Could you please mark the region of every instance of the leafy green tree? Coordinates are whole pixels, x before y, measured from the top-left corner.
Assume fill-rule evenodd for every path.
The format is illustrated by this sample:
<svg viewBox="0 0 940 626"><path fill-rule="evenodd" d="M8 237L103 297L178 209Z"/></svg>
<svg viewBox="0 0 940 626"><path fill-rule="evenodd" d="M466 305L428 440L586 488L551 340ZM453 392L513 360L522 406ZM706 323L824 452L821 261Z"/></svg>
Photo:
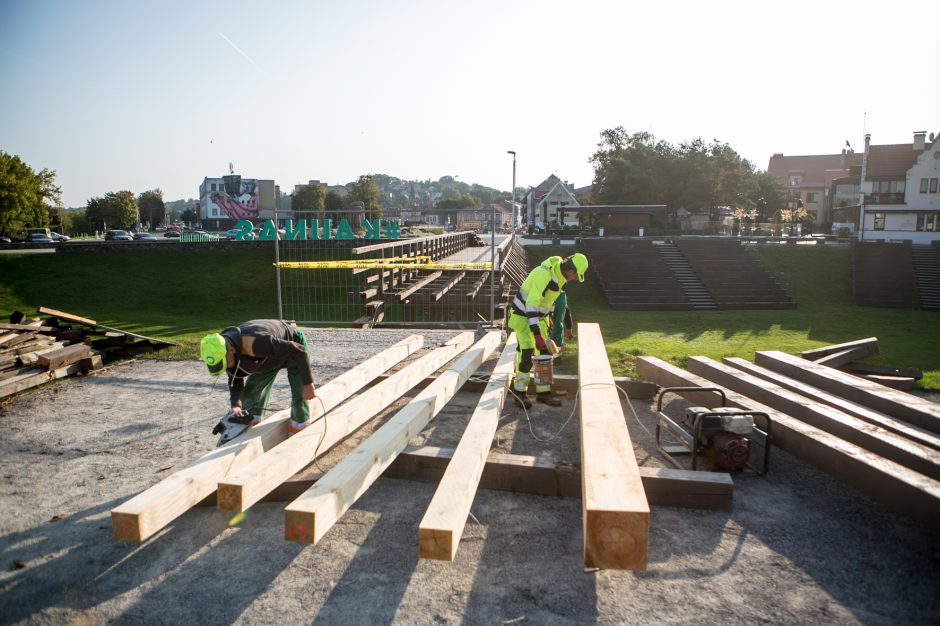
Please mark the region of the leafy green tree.
<svg viewBox="0 0 940 626"><path fill-rule="evenodd" d="M87 204L86 215L90 225L97 229L128 229L139 220L139 214L136 196L131 191L107 192L104 197L90 199Z"/></svg>
<svg viewBox="0 0 940 626"><path fill-rule="evenodd" d="M479 200L467 194L463 194L453 198L448 198L440 200L437 204L437 208L444 210L459 210L481 205L480 204Z"/></svg>
<svg viewBox="0 0 940 626"><path fill-rule="evenodd" d="M0 151L0 234L15 235L25 227L47 227L51 221L49 213L52 208L61 204L61 189L55 185L55 172L45 169L37 173L17 156Z"/></svg>
<svg viewBox="0 0 940 626"><path fill-rule="evenodd" d="M155 224L163 223L166 210L166 206L163 200L163 192L158 188L152 190L144 191L138 196L137 200L140 217L140 221L150 225L151 230Z"/></svg>
<svg viewBox="0 0 940 626"><path fill-rule="evenodd" d="M86 210L79 210L77 211L70 211L71 228L70 229L69 235L88 234L93 232L96 230L95 226L91 225L88 220L86 214Z"/></svg>
<svg viewBox="0 0 940 626"><path fill-rule="evenodd" d="M197 220L197 214L194 208L187 208L180 213L179 219L183 222L190 225L194 225Z"/></svg>
<svg viewBox="0 0 940 626"><path fill-rule="evenodd" d="M382 214L379 202L379 191L373 178L367 174L359 177L358 181L351 186L350 191L346 198L347 206L355 202L361 202L367 218L372 219L381 219Z"/></svg>
<svg viewBox="0 0 940 626"><path fill-rule="evenodd" d="M753 198L755 207L759 210L760 214L757 221L769 221L775 212L786 205L786 196L777 179L768 172L758 172L755 176L756 187Z"/></svg>
<svg viewBox="0 0 940 626"><path fill-rule="evenodd" d="M309 184L300 187L293 193L291 201L291 207L292 211L298 211L310 214L315 213L316 217L305 216L308 219L322 219L322 215L325 207L326 192L323 186L316 184Z"/></svg>

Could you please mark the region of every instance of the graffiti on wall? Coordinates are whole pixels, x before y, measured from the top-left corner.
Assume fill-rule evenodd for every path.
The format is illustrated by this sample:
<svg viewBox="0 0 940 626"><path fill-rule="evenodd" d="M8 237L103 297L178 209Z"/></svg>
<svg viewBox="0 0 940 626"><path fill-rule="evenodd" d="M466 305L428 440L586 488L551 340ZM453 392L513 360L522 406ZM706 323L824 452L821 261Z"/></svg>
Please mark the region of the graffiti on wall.
<svg viewBox="0 0 940 626"><path fill-rule="evenodd" d="M243 179L238 175L223 176L222 189L211 193L210 200L230 219L237 220L257 218L259 209L258 204L257 181L253 179Z"/></svg>

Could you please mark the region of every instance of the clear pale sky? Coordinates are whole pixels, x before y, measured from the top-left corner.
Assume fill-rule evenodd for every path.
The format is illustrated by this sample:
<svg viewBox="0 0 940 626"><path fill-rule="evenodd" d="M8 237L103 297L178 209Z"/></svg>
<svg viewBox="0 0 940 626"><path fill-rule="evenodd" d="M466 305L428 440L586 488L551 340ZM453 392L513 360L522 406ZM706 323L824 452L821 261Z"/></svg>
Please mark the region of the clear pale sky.
<svg viewBox="0 0 940 626"><path fill-rule="evenodd" d="M697 137L725 141L762 170L773 153L798 154L839 153L847 139L860 152L865 129L875 144L911 142L913 130L940 132L940 1L689 2L452 0L184 2L0 0L0 150L19 155L35 169L55 169L66 206L78 206L109 191L162 188L166 200L195 197L202 177L226 174L229 161L243 177L274 178L284 191L311 178L338 185L370 172L410 179L436 179L444 175L505 190L512 188L512 149L518 152L517 185L535 185L552 173L579 186L589 185L594 174L589 162L602 130L622 125L631 132L645 130L674 144Z"/></svg>

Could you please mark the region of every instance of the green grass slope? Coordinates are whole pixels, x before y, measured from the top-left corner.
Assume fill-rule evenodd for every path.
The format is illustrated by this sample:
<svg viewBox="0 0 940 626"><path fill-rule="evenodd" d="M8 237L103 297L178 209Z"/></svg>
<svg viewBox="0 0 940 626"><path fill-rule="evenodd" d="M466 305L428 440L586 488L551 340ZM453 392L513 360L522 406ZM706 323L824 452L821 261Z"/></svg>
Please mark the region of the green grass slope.
<svg viewBox="0 0 940 626"><path fill-rule="evenodd" d="M757 250L762 263L776 275L798 302L798 309L771 311L616 311L607 307L591 274L585 284L568 286L575 322L600 322L615 375L633 375L637 355L653 355L682 366L689 356L702 355L717 359L732 355L752 360L756 350L780 350L794 354L806 349L871 336L878 336L881 355L876 362L923 369L926 374L919 386L940 391L940 315L936 312L855 307L851 301L850 250L825 246L763 246ZM0 255L0 315L16 310L31 312L40 305L89 317L125 330L181 342L181 348L157 353L160 358L193 358L199 337L208 332L252 318L277 316L276 291L272 252L265 249L83 254ZM537 262L550 254L571 254L572 247L527 247L531 262ZM572 372L576 365L576 344L567 348L561 369Z"/></svg>

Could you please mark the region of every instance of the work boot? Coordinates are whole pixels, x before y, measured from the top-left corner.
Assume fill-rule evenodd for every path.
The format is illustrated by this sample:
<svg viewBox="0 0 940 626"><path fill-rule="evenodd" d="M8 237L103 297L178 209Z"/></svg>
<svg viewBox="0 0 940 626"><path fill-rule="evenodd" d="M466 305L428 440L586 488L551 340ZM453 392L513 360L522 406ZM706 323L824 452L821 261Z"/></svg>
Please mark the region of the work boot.
<svg viewBox="0 0 940 626"><path fill-rule="evenodd" d="M536 393L536 400L537 402L545 404L549 406L558 407L562 406L562 401L554 396L551 392L546 392L542 393Z"/></svg>
<svg viewBox="0 0 940 626"><path fill-rule="evenodd" d="M529 396L525 393L514 392L512 395L516 405L522 408L529 409L532 407L532 402Z"/></svg>

